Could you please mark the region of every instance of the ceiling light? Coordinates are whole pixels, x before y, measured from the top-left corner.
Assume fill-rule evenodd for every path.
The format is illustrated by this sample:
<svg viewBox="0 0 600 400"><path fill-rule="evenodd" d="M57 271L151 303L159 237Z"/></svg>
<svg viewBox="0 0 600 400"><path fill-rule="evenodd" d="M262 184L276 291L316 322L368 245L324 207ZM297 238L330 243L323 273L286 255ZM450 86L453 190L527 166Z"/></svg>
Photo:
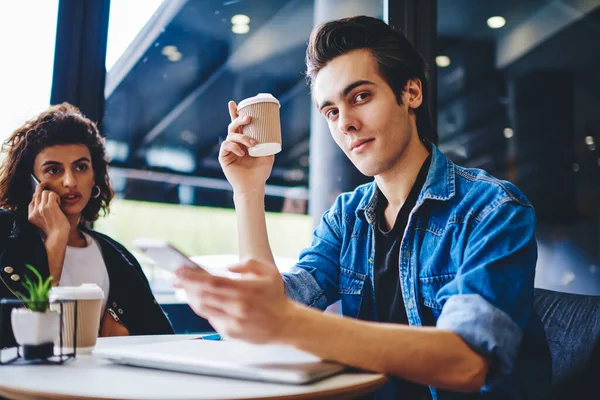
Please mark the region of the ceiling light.
<svg viewBox="0 0 600 400"><path fill-rule="evenodd" d="M178 51L177 47L172 45L166 45L168 46L164 46L161 52L163 55L168 56L172 54L177 53Z"/></svg>
<svg viewBox="0 0 600 400"><path fill-rule="evenodd" d="M238 15L234 15L231 19L231 23L234 25L247 25L250 23L250 19L247 15L241 14L236 14Z"/></svg>
<svg viewBox="0 0 600 400"><path fill-rule="evenodd" d="M180 135L180 138L184 141L192 145L197 141L197 135L191 131L186 129L187 130L182 131Z"/></svg>
<svg viewBox="0 0 600 400"><path fill-rule="evenodd" d="M586 145L590 146L594 144L595 142L594 143L594 138L591 136L587 136L586 135L585 140Z"/></svg>
<svg viewBox="0 0 600 400"><path fill-rule="evenodd" d="M503 27L506 23L506 19L500 16L494 16L489 18L488 17L487 24L488 26L493 29L498 29Z"/></svg>
<svg viewBox="0 0 600 400"><path fill-rule="evenodd" d="M451 61L449 57L444 55L438 55L435 60L438 67L444 68L449 66L451 63Z"/></svg>
<svg viewBox="0 0 600 400"><path fill-rule="evenodd" d="M232 32L238 34L244 34L248 33L250 29L249 25L243 24L234 24L232 27Z"/></svg>
<svg viewBox="0 0 600 400"><path fill-rule="evenodd" d="M513 129L512 129L508 127L504 129L503 133L505 138L509 139L513 137L514 133Z"/></svg>
<svg viewBox="0 0 600 400"><path fill-rule="evenodd" d="M172 62L176 62L180 60L181 60L182 56L183 55L179 52L175 52L177 53L172 53L167 56L168 60Z"/></svg>

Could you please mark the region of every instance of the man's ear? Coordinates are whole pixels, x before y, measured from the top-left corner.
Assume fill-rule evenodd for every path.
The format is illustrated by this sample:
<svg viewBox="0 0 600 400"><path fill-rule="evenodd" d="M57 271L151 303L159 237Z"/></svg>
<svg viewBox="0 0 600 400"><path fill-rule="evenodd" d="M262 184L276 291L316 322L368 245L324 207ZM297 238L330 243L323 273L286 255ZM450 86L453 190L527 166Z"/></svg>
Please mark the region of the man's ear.
<svg viewBox="0 0 600 400"><path fill-rule="evenodd" d="M421 106L423 100L422 85L421 81L418 79L409 79L406 84L405 89L405 94L404 96L406 103L410 109L414 110Z"/></svg>

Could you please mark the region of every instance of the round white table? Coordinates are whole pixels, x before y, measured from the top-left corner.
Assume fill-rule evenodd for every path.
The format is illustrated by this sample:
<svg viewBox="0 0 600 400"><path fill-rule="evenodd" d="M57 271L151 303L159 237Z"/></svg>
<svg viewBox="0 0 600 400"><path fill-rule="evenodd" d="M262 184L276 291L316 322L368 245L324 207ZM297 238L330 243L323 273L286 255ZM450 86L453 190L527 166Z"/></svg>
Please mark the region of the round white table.
<svg viewBox="0 0 600 400"><path fill-rule="evenodd" d="M145 400L174 399L299 399L350 398L375 391L387 381L386 375L367 373L345 373L307 385L287 385L222 378L117 365L90 355L79 355L74 359L62 365L0 365L0 395L12 399L141 399ZM97 347L113 347L197 337L199 335L168 335L164 336L145 336L102 338L98 340Z"/></svg>

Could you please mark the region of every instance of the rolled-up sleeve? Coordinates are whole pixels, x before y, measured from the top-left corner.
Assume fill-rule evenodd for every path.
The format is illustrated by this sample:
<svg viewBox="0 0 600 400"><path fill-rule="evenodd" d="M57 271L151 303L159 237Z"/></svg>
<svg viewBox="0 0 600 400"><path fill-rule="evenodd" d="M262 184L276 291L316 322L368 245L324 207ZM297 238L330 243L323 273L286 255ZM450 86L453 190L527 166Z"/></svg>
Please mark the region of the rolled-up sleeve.
<svg viewBox="0 0 600 400"><path fill-rule="evenodd" d="M282 274L287 295L291 298L306 305L324 310L340 298L339 291L339 275L341 243L341 236L339 224L339 214L334 207L324 213L320 223L314 231L311 246L302 251L298 262L289 272Z"/></svg>
<svg viewBox="0 0 600 400"><path fill-rule="evenodd" d="M463 261L454 279L440 289L436 296L438 303L442 305L442 311L437 321L437 327L455 332L474 350L491 361L485 387L491 386L496 379L512 372L523 335L523 330L532 311L535 267L537 258L537 247L534 233L535 229L535 215L532 207L511 201L507 201L491 207L475 220L474 226L469 236L463 257Z"/></svg>

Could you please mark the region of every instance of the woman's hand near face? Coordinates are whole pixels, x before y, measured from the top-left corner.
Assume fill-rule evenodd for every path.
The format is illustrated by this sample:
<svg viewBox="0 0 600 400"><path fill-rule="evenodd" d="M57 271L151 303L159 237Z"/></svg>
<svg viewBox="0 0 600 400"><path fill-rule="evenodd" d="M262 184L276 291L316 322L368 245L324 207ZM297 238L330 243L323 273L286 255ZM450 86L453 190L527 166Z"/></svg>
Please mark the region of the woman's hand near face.
<svg viewBox="0 0 600 400"><path fill-rule="evenodd" d="M264 190L265 183L271 173L274 161L274 156L256 157L252 157L248 155L248 147L252 147L256 144L250 137L242 134L242 127L251 123L251 117L239 117L237 111L237 104L231 100L228 104L230 116L232 121L228 127L228 134L227 138L221 145L219 155L219 161L222 168L227 179L232 186L236 194L243 194L251 191L260 190Z"/></svg>
<svg viewBox="0 0 600 400"><path fill-rule="evenodd" d="M36 188L28 208L28 220L42 231L45 235L47 239L54 239L61 243L64 239L65 247L69 236L70 226L68 219L60 208L61 201L59 196L54 192L50 190L44 190L45 184L41 182Z"/></svg>
<svg viewBox="0 0 600 400"><path fill-rule="evenodd" d="M46 237L44 244L46 249L48 260L50 276L54 285L59 284L70 231L70 223L60 207L60 197L54 192L50 190L44 190L45 184L41 183L36 188L28 208L28 220L42 231Z"/></svg>

